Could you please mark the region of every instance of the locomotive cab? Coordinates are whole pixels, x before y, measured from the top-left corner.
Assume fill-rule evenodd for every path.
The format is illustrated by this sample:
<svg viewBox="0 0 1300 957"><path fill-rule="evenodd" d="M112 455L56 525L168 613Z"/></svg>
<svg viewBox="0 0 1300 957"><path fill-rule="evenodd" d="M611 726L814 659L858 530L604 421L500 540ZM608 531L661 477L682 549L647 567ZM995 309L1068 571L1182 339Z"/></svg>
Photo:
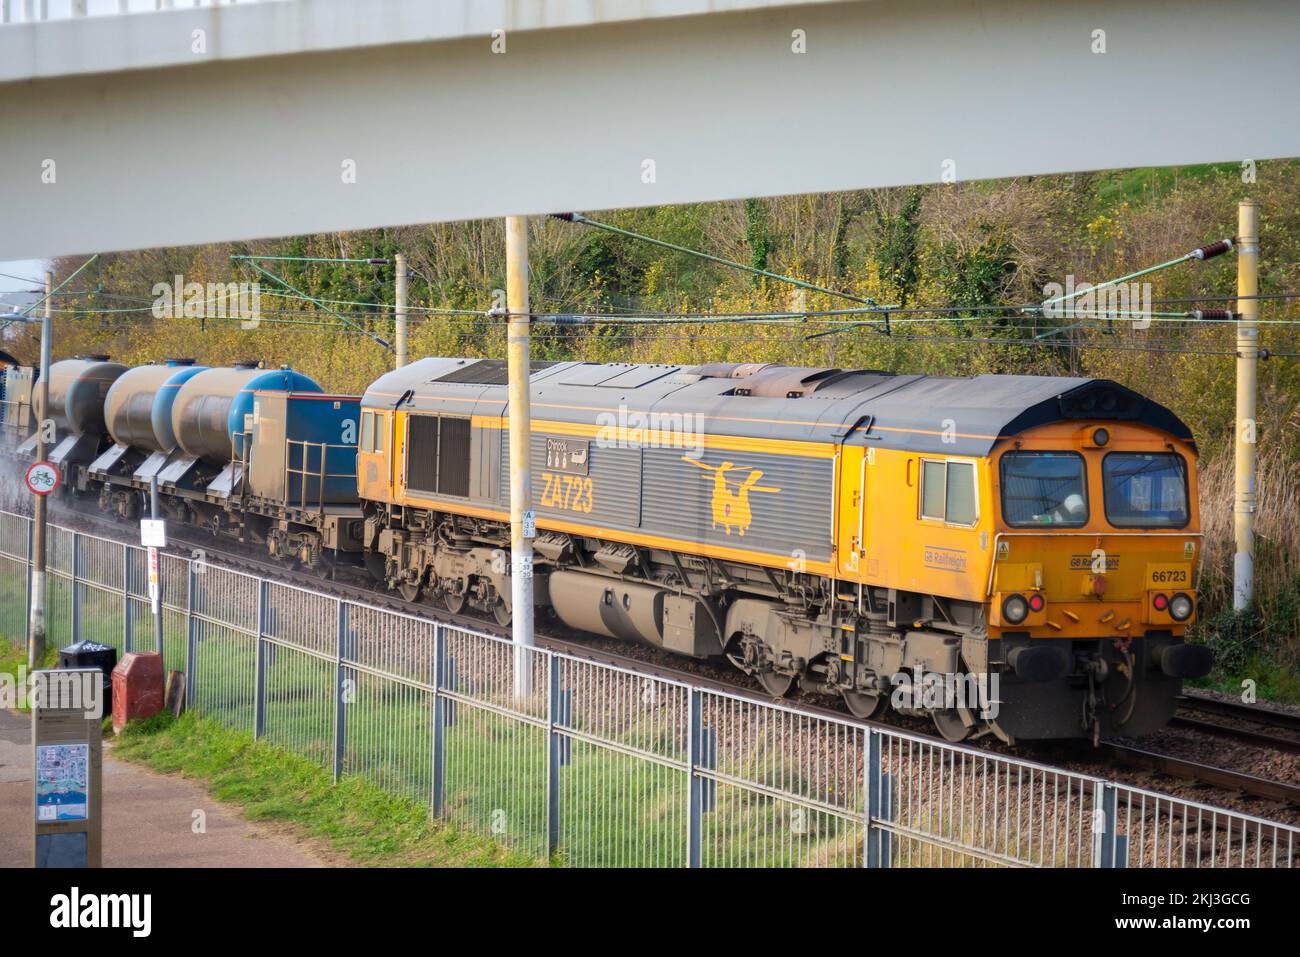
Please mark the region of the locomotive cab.
<svg viewBox="0 0 1300 957"><path fill-rule="evenodd" d="M1094 738L1102 734L1140 735L1157 729L1171 718L1182 680L1207 674L1211 661L1208 649L1183 642L1196 613L1195 571L1200 545L1194 445L1141 422L1102 420L1061 421L1036 427L999 443L990 455L994 530L988 589L989 665L1001 665L1001 680L1013 684L1015 706L997 720L1013 738L1025 733L1016 726L1032 719L1034 736L1042 738L1044 727L1061 726L1060 735L1077 734L1081 715Z"/></svg>

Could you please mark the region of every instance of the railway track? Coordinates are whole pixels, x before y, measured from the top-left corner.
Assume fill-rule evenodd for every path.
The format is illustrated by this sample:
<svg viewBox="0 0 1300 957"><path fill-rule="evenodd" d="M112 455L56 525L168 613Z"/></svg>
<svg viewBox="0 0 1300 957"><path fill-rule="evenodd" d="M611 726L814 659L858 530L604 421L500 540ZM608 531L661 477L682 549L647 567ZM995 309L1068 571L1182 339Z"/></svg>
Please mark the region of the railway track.
<svg viewBox="0 0 1300 957"><path fill-rule="evenodd" d="M425 603L408 601L373 584L362 567L339 566L331 578L270 562L250 554L239 543L223 541L209 536L185 537L170 534L169 549L187 556L195 549L202 549L211 562L243 571L254 570L270 580L294 586L326 590L335 595L411 616L508 638L511 632L491 618L459 613ZM1300 786L1264 778L1118 742L1103 742L1100 749L1116 764L1194 782L1231 793L1300 808ZM736 695L761 703L771 703L771 695L738 685L729 672L727 680L711 672L707 664L693 671L610 650L601 645L624 643L596 636L584 636L581 640L536 634L538 646L595 662ZM1300 732L1300 717L1269 709L1226 701L1188 692L1183 698L1182 709L1240 721L1248 721L1277 730ZM1231 737L1292 754L1300 750L1300 742L1269 731L1254 731L1229 724L1212 723L1179 715L1170 725ZM870 727L901 731L940 745L946 744L941 737L884 722L858 719L842 709L802 700L797 703L804 712ZM120 536L124 526L97 513L64 508L62 517L72 518L92 528L86 530ZM1001 743L984 741L981 745L997 749ZM342 580L338 573L366 584Z"/></svg>
<svg viewBox="0 0 1300 957"><path fill-rule="evenodd" d="M1172 726L1230 738L1249 744L1291 754L1300 754L1300 715L1275 710L1258 705L1216 698L1188 691L1179 702L1180 713L1170 722ZM1189 715L1207 716L1221 720L1207 720Z"/></svg>
<svg viewBox="0 0 1300 957"><path fill-rule="evenodd" d="M1127 766L1148 770L1246 795L1295 807L1300 807L1300 786L1263 778L1237 771L1113 742L1105 742L1101 745L1117 762Z"/></svg>

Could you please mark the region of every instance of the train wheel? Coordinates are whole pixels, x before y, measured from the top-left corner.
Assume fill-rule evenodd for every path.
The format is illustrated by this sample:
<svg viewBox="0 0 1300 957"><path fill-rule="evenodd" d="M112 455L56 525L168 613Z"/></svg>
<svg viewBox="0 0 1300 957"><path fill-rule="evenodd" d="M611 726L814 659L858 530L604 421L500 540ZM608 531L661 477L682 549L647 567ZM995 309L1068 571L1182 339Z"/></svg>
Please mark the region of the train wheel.
<svg viewBox="0 0 1300 957"><path fill-rule="evenodd" d="M421 586L419 582L412 583L404 582L397 586L397 590L400 596L405 600L409 602L415 602L419 599L421 591Z"/></svg>
<svg viewBox="0 0 1300 957"><path fill-rule="evenodd" d="M453 593L449 591L443 591L442 596L444 604L449 611L454 614L459 614L465 606L465 597L463 593Z"/></svg>
<svg viewBox="0 0 1300 957"><path fill-rule="evenodd" d="M963 721L957 709L937 709L932 712L932 718L937 730L945 740L954 743L964 740L969 734L971 730Z"/></svg>
<svg viewBox="0 0 1300 957"><path fill-rule="evenodd" d="M886 700L882 695L876 693L844 691L842 695L845 703L851 714L860 719L869 719L876 716L883 710Z"/></svg>
<svg viewBox="0 0 1300 957"><path fill-rule="evenodd" d="M504 627L510 624L512 617L510 609L507 607L504 601L498 601L493 607L493 614L498 624Z"/></svg>
<svg viewBox="0 0 1300 957"><path fill-rule="evenodd" d="M796 679L796 675L785 675L770 671L761 671L755 674L763 688L774 698L784 697L792 688Z"/></svg>

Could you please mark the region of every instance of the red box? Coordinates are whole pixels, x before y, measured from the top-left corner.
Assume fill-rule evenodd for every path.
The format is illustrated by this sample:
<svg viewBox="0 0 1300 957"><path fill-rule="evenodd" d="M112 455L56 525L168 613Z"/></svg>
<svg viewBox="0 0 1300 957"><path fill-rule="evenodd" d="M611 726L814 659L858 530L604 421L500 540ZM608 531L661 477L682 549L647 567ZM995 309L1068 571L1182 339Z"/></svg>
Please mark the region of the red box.
<svg viewBox="0 0 1300 957"><path fill-rule="evenodd" d="M129 720L146 718L158 713L162 709L164 701L164 678L162 657L156 652L129 652L115 667L112 674L113 720L114 731L119 733Z"/></svg>

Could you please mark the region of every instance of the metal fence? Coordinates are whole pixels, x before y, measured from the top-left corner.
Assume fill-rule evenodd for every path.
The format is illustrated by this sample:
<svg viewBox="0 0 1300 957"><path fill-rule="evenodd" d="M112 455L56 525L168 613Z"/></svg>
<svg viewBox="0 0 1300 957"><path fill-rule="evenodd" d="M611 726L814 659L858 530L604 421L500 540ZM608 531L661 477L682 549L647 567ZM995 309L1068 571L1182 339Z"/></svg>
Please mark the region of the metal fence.
<svg viewBox="0 0 1300 957"><path fill-rule="evenodd" d="M178 557L162 556L165 650L168 667L185 670L189 705L203 715L267 740L343 776L360 777L389 793L427 805L433 814L533 856L579 866L849 866L1290 867L1300 861L1300 828L965 746L821 715L540 649L527 651L522 694L515 684L516 651L507 641ZM49 539L48 628L51 642L92 639L127 650L153 650L144 550L52 526ZM25 636L31 528L27 517L0 512L0 635Z"/></svg>

